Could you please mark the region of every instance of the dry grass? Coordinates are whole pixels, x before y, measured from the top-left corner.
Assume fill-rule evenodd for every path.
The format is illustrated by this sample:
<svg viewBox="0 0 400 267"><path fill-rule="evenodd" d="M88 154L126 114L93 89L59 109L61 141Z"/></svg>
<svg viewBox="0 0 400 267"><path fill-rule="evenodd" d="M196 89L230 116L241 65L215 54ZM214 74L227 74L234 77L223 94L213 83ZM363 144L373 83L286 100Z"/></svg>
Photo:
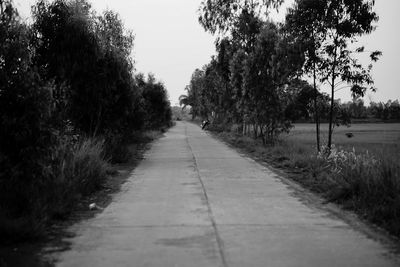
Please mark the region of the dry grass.
<svg viewBox="0 0 400 267"><path fill-rule="evenodd" d="M49 190L54 192L46 202L52 204L50 205L51 209L50 214L57 217L62 217L66 215L80 198L89 194L100 188L100 187L107 177L107 171L109 168L109 164L104 155L104 145L102 141L91 139L85 139L74 147L71 154L61 148L59 158L59 164L55 166L53 183L51 184Z"/></svg>

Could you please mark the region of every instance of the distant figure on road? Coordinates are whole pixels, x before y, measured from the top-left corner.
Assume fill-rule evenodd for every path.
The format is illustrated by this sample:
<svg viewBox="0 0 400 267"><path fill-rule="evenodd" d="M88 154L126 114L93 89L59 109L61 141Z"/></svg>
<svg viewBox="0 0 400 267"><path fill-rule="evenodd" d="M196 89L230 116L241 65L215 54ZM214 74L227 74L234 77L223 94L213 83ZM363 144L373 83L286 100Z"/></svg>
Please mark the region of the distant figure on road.
<svg viewBox="0 0 400 267"><path fill-rule="evenodd" d="M210 121L207 119L203 121L201 125L202 130L203 130L209 125Z"/></svg>

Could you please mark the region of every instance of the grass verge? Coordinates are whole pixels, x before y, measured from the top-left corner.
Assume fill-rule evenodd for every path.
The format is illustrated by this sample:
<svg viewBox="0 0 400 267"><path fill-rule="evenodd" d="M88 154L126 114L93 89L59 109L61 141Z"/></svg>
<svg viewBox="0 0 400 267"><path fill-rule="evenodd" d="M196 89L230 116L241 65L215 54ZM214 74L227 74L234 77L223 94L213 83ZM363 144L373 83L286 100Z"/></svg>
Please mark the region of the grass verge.
<svg viewBox="0 0 400 267"><path fill-rule="evenodd" d="M14 244L41 239L47 235L51 225L61 223L69 220L74 212L88 211L89 204L93 202L104 206L110 202L107 194L118 189L120 184L120 170L128 172L142 156L146 144L163 135L161 131L148 131L140 133L136 133L130 138L129 143L118 142L109 147L101 140L90 138L84 139L72 145L70 140L60 141L52 155L52 161L41 168L41 175L35 178L35 182L29 183L25 181L19 182L15 178L15 184L11 183L6 187L1 184L2 203L0 210L0 245ZM118 155L119 151L124 155Z"/></svg>
<svg viewBox="0 0 400 267"><path fill-rule="evenodd" d="M312 191L321 195L329 201L339 204L346 209L353 211L363 218L383 228L396 237L400 237L400 163L397 156L399 151L387 149L380 151L376 151L372 154L366 152L358 153L350 149L334 149L331 154L316 154L312 146L286 140L272 145L263 146L260 140L256 140L230 132L214 132L214 135L258 160L264 161L276 168L280 168L290 173L289 177Z"/></svg>

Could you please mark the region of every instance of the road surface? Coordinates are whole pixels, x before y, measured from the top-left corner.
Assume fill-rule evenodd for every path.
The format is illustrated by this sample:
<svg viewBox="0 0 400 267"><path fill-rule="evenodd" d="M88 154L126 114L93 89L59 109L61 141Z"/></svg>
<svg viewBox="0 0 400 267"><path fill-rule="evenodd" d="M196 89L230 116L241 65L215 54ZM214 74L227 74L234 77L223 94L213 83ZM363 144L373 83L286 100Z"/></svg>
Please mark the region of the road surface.
<svg viewBox="0 0 400 267"><path fill-rule="evenodd" d="M104 211L94 218L74 225L70 230L77 235L66 240L71 243L71 249L51 256L57 259L55 266L93 266L116 267L122 266L153 267L235 267L326 266L364 266L398 266L386 247L378 242L371 239L328 212L305 202L271 170L238 153L221 142L214 139L194 124L179 122L164 137L154 143L139 166L135 169L122 191L116 195L114 200Z"/></svg>

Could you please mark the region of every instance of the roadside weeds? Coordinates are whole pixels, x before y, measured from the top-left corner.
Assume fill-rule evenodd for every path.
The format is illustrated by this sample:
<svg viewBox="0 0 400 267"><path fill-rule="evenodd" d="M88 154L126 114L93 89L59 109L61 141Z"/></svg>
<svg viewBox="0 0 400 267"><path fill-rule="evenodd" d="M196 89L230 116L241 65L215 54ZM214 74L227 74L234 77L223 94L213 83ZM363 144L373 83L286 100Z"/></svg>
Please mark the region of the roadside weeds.
<svg viewBox="0 0 400 267"><path fill-rule="evenodd" d="M2 239L0 246L17 246L21 243L44 242L49 239L57 239L58 235L62 234L63 228L77 221L91 217L99 212L111 202L113 193L118 192L121 186L129 177L130 172L135 168L142 158L150 143L162 136L163 131L146 131L146 132L134 135L128 144L115 150L124 152L124 163L110 163L103 142L95 139L85 139L72 149L60 145L56 152L55 159L50 177L45 179L41 190L40 199L35 199L37 208L26 215L16 219L0 212L0 232Z"/></svg>

